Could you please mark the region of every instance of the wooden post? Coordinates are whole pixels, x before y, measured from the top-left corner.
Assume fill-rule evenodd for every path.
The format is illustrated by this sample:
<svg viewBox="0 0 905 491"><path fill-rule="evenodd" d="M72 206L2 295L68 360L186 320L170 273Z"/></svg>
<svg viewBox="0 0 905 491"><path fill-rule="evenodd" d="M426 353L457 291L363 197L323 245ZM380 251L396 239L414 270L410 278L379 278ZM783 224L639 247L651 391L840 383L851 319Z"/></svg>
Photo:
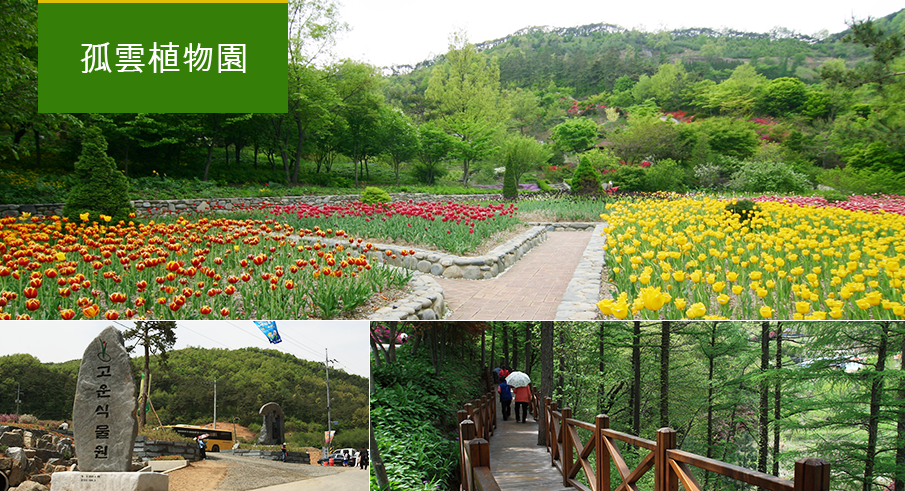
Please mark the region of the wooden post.
<svg viewBox="0 0 905 491"><path fill-rule="evenodd" d="M549 397L545 397L543 400L543 415L545 422L545 445L548 452L552 455L551 446L552 448L551 431L551 423L550 416L551 412L549 407L552 399Z"/></svg>
<svg viewBox="0 0 905 491"><path fill-rule="evenodd" d="M795 462L794 487L794 491L828 491L830 488L830 465L827 461L817 458L803 458Z"/></svg>
<svg viewBox="0 0 905 491"><path fill-rule="evenodd" d="M468 415L466 410L462 409L457 411L457 423L460 423L465 420L468 419Z"/></svg>
<svg viewBox="0 0 905 491"><path fill-rule="evenodd" d="M497 398L495 393L491 391L490 395L491 407L491 414L492 428L495 429L497 428L497 421L496 417L497 407Z"/></svg>
<svg viewBox="0 0 905 491"><path fill-rule="evenodd" d="M605 442L604 429L609 429L610 422L608 415L597 415L595 421L595 436L594 440L596 447L596 468L597 484L596 491L610 491L610 471L611 467L609 450Z"/></svg>
<svg viewBox="0 0 905 491"><path fill-rule="evenodd" d="M657 431L656 442L657 444L655 456L655 491L678 491L678 477L672 470L667 458L667 450L676 448L676 432L671 428L662 428Z"/></svg>
<svg viewBox="0 0 905 491"><path fill-rule="evenodd" d="M557 411L557 403L554 401L550 401L550 419L548 420L551 438L550 440L552 463L560 459L560 452L559 452L561 440L561 434L556 433L556 429L554 422L555 417L553 413Z"/></svg>
<svg viewBox="0 0 905 491"><path fill-rule="evenodd" d="M466 411L467 415L467 419L475 420L474 419L474 408L473 404L467 402L464 406L464 410Z"/></svg>
<svg viewBox="0 0 905 491"><path fill-rule="evenodd" d="M490 468L489 451L489 443L487 440L480 438L476 438L468 443L468 449L472 464L473 467L485 467Z"/></svg>
<svg viewBox="0 0 905 491"><path fill-rule="evenodd" d="M486 440L490 438L490 426L489 424L490 420L488 396L486 394L481 397L482 419L481 417L482 433L481 438Z"/></svg>
<svg viewBox="0 0 905 491"><path fill-rule="evenodd" d="M465 419L459 423L460 449L460 477L462 485L466 491L471 491L472 471L468 466L465 456L465 452L468 451L467 445L469 441L473 440L475 436L475 426L473 421L469 419Z"/></svg>
<svg viewBox="0 0 905 491"><path fill-rule="evenodd" d="M572 417L572 409L567 407L562 409L562 421L560 427L560 431L562 435L563 446L561 462L563 478L563 486L569 487L569 476L573 462L572 444L567 419Z"/></svg>

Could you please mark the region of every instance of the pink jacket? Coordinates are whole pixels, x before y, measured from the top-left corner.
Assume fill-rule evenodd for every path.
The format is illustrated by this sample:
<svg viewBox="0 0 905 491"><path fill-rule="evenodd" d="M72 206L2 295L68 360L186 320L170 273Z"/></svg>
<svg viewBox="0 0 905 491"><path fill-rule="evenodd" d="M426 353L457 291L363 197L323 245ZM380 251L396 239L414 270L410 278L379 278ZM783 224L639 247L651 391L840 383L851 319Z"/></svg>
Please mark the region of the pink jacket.
<svg viewBox="0 0 905 491"><path fill-rule="evenodd" d="M524 403L530 402L530 390L528 386L522 387L514 388L514 398L515 402L526 402Z"/></svg>

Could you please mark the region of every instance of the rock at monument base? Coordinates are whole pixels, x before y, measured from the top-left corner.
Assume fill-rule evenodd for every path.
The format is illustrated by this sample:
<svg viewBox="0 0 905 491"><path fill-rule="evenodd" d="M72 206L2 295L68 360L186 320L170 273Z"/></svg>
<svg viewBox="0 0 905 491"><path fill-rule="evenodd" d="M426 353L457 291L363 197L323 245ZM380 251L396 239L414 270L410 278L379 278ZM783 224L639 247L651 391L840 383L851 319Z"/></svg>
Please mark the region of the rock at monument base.
<svg viewBox="0 0 905 491"><path fill-rule="evenodd" d="M52 483L53 491L168 491L168 476L163 474L140 472L59 472L53 474Z"/></svg>
<svg viewBox="0 0 905 491"><path fill-rule="evenodd" d="M16 487L16 491L48 491L49 489L48 487L37 482L33 481L25 481Z"/></svg>

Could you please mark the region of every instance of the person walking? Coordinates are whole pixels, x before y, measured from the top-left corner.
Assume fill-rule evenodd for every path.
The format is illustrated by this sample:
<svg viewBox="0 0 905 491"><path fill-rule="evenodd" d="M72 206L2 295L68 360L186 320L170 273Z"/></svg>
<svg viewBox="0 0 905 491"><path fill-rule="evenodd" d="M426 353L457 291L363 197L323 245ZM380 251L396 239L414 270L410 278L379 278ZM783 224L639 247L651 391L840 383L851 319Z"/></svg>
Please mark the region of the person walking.
<svg viewBox="0 0 905 491"><path fill-rule="evenodd" d="M200 459L202 460L206 459L206 443L203 439L199 438L197 438L198 446L199 444Z"/></svg>
<svg viewBox="0 0 905 491"><path fill-rule="evenodd" d="M515 395L514 399L516 403L515 410L515 416L516 422L520 422L525 423L526 421L530 399L530 389L527 385L522 387L517 387L514 389ZM521 410L521 419L520 416L520 408Z"/></svg>
<svg viewBox="0 0 905 491"><path fill-rule="evenodd" d="M369 462L369 456L367 448L362 448L359 453L360 469L366 470L368 466Z"/></svg>
<svg viewBox="0 0 905 491"><path fill-rule="evenodd" d="M282 462L286 462L287 457L288 453L287 450L286 445L284 442L281 447L281 456Z"/></svg>
<svg viewBox="0 0 905 491"><path fill-rule="evenodd" d="M510 386L502 379L498 387L498 391L500 396L500 400L503 419L504 421L508 420L511 410L512 392Z"/></svg>

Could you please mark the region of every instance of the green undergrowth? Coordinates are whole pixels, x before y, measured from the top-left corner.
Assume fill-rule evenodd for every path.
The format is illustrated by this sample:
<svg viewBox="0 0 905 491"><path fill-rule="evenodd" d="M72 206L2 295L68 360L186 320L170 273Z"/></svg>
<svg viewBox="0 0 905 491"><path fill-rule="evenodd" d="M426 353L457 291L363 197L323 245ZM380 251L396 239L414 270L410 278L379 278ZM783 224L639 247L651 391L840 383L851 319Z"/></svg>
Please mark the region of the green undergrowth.
<svg viewBox="0 0 905 491"><path fill-rule="evenodd" d="M458 436L455 413L463 403L479 396L481 391L477 371L467 362L448 356L438 376L434 374L427 346L414 356L409 351L412 345L404 345L397 354L397 361L377 367L372 363L372 375L376 389L371 397L371 421L388 476L391 490L458 490ZM376 478L371 474L371 489L376 489Z"/></svg>

